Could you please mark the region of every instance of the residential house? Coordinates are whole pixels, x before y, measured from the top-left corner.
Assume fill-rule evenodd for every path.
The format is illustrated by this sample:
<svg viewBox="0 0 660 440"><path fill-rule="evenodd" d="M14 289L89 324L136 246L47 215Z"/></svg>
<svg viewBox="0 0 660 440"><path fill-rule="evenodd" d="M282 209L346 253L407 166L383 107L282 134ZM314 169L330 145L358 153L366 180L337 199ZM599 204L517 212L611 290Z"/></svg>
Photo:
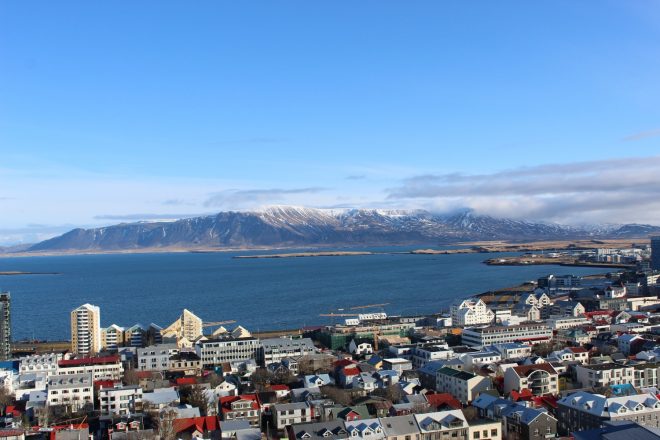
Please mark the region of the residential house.
<svg viewBox="0 0 660 440"><path fill-rule="evenodd" d="M464 404L468 404L478 396L482 392L493 388L490 378L476 375L468 372L456 370L451 368L444 367L437 371L435 390L442 393L448 393L452 395Z"/></svg>
<svg viewBox="0 0 660 440"><path fill-rule="evenodd" d="M526 389L530 390L533 395L540 396L548 394L556 394L558 391L558 374L549 363L534 365L526 365L509 368L504 372L504 392L507 394L514 390L519 391Z"/></svg>

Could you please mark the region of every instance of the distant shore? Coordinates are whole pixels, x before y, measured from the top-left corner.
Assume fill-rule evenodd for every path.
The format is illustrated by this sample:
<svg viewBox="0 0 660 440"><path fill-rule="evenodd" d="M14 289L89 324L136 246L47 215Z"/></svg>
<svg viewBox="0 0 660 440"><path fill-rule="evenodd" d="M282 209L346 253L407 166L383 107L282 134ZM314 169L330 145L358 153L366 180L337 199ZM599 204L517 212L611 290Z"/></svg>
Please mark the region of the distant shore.
<svg viewBox="0 0 660 440"><path fill-rule="evenodd" d="M0 253L0 258L47 256L92 255L148 254L159 253L217 253L258 251L267 252L280 251L276 254L246 255L237 256L243 258L276 258L330 256L341 256L393 254L440 255L467 253L535 252L540 251L582 250L587 249L629 247L635 244L645 244L649 242L648 238L597 240L565 240L516 242L498 241L458 242L438 243L438 246L457 246L457 249L438 249L426 248L407 251L396 251L338 250L337 247L350 248L344 245L330 246L271 246L249 247L251 246L221 248L217 247L185 247L179 246L156 248L126 249L120 250L100 250L102 249L21 252L10 252ZM383 246L400 246L413 247L416 243L374 243L367 245L353 245L353 249ZM294 248L296 252L286 252ZM306 248L310 251L300 251ZM324 247L328 250L319 250Z"/></svg>
<svg viewBox="0 0 660 440"><path fill-rule="evenodd" d="M30 275L56 275L60 273L56 272L34 272L14 271L0 271L0 276L9 276Z"/></svg>

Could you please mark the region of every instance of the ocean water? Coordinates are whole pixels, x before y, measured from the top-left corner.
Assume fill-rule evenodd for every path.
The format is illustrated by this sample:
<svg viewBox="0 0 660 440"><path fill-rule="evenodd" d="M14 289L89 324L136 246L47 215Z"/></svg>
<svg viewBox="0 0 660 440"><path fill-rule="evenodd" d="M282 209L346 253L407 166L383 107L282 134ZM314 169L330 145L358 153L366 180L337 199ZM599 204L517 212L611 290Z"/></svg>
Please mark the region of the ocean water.
<svg viewBox="0 0 660 440"><path fill-rule="evenodd" d="M454 300L493 289L511 286L552 273L584 275L605 272L607 269L551 266L486 266L482 260L510 254L470 254L436 255L391 254L356 256L267 259L232 259L248 253L206 253L127 254L0 258L0 271L59 272L55 275L0 276L0 290L10 291L12 296L12 329L14 341L29 338L61 340L70 338L69 315L71 310L84 303L101 306L101 324L105 326L115 323L121 326L130 326L136 323L168 325L179 316L183 308L188 308L206 321L234 320L252 331L291 328L332 322L332 318L322 318L317 315L355 306L377 303L391 303L382 309L369 310L398 314L435 313L445 308ZM404 252L405 248L381 249Z"/></svg>

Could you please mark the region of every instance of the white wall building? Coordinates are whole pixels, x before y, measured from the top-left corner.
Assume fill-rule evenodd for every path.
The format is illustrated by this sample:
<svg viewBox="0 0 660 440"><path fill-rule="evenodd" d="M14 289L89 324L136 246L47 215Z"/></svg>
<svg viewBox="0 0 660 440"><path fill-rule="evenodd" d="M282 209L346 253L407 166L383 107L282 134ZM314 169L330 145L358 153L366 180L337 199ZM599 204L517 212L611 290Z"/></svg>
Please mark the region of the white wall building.
<svg viewBox="0 0 660 440"><path fill-rule="evenodd" d="M32 373L44 373L48 376L56 374L58 366L58 362L63 359L63 353L47 353L43 354L31 355L20 359L20 364L19 371L21 374Z"/></svg>
<svg viewBox="0 0 660 440"><path fill-rule="evenodd" d="M476 325L489 324L495 321L495 313L480 299L468 299L460 302L460 303L452 305L451 310L452 324L455 326L463 327Z"/></svg>
<svg viewBox="0 0 660 440"><path fill-rule="evenodd" d="M99 402L102 415L128 415L142 410L142 389L138 386L127 386L117 388L101 388L99 391Z"/></svg>
<svg viewBox="0 0 660 440"><path fill-rule="evenodd" d="M138 370L143 371L163 371L168 370L169 360L172 355L179 353L179 346L175 343L167 343L165 344L159 344L137 349L137 354Z"/></svg>
<svg viewBox="0 0 660 440"><path fill-rule="evenodd" d="M66 406L72 411L76 411L85 407L85 405L93 405L93 383L92 374L72 374L53 376L49 378L47 387L48 391L47 404L50 406Z"/></svg>

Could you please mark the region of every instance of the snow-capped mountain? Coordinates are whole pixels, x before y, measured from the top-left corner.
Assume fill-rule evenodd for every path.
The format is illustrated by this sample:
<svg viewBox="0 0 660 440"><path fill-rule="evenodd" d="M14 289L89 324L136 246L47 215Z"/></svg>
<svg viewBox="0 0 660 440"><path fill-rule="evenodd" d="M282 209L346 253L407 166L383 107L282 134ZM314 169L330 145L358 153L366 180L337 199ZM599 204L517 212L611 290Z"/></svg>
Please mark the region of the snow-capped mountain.
<svg viewBox="0 0 660 440"><path fill-rule="evenodd" d="M646 237L649 233L660 233L660 227L645 225L621 225L606 227L575 227L492 217L465 211L448 215L439 215L421 210L338 209L330 210L299 207L275 206L252 212L222 212L216 215L161 222L140 222L90 229L76 229L57 237L33 245L29 251L96 250L122 250L170 247L194 248L283 247L353 245L427 244L482 240L524 240Z"/></svg>

